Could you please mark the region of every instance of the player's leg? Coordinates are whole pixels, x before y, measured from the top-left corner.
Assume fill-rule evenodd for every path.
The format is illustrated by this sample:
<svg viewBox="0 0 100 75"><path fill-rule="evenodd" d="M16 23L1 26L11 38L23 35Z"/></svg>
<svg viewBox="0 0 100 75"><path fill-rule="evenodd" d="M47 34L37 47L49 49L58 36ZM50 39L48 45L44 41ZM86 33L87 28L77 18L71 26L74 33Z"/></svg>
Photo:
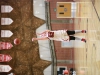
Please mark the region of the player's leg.
<svg viewBox="0 0 100 75"><path fill-rule="evenodd" d="M75 37L73 36L69 36L69 39L72 40L77 40L81 41L86 42L86 39L82 38Z"/></svg>
<svg viewBox="0 0 100 75"><path fill-rule="evenodd" d="M75 31L73 31L67 30L67 34L70 35L74 35L75 33Z"/></svg>
<svg viewBox="0 0 100 75"><path fill-rule="evenodd" d="M75 30L75 33L86 33L86 30Z"/></svg>
<svg viewBox="0 0 100 75"><path fill-rule="evenodd" d="M86 30L72 30L74 31L67 30L67 34L70 35L74 35L76 33L86 33Z"/></svg>

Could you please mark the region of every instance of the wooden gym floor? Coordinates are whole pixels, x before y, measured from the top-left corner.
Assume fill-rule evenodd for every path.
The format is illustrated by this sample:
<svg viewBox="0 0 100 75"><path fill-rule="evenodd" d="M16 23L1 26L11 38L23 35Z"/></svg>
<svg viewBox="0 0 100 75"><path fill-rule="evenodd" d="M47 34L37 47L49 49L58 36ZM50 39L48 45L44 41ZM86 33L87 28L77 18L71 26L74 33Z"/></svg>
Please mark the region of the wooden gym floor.
<svg viewBox="0 0 100 75"><path fill-rule="evenodd" d="M74 57L75 55L75 61L74 61L77 74L78 75L100 75L100 7L99 9L100 5L100 0L81 0L76 2L91 2L88 5L88 7L86 7L83 9L80 7L81 11L80 10L80 14L82 14L82 11L84 11L91 17L87 18L75 19L75 29L86 29L87 31L87 33L85 34L76 34L79 36L83 36L87 39L87 43L85 45L84 43L84 48L75 48L75 52ZM88 10L90 11L87 11L86 9L89 8Z"/></svg>

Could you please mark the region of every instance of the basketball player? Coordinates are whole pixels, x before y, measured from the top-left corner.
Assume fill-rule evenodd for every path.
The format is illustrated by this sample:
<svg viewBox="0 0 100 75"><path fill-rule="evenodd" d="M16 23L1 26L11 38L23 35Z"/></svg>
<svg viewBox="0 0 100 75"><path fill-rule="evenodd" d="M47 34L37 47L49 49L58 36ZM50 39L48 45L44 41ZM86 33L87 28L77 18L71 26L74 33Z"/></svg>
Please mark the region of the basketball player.
<svg viewBox="0 0 100 75"><path fill-rule="evenodd" d="M76 30L72 31L68 30L57 30L55 31L47 30L41 33L38 33L39 36L40 34L40 38L32 38L32 41L37 40L48 40L48 39L50 40L63 41L78 40L84 42L86 42L86 39L82 38L74 37L73 35L77 33L86 33L86 30Z"/></svg>

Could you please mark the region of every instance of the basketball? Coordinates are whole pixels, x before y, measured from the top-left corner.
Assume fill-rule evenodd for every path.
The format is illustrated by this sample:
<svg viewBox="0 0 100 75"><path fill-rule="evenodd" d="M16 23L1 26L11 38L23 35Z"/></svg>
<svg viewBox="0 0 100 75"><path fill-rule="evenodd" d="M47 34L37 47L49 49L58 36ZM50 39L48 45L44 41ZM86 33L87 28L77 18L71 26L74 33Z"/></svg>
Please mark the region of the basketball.
<svg viewBox="0 0 100 75"><path fill-rule="evenodd" d="M15 45L19 45L21 41L19 40L21 39L18 38L14 39L14 43Z"/></svg>
<svg viewBox="0 0 100 75"><path fill-rule="evenodd" d="M68 74L69 73L68 70L64 70L63 73L64 74Z"/></svg>

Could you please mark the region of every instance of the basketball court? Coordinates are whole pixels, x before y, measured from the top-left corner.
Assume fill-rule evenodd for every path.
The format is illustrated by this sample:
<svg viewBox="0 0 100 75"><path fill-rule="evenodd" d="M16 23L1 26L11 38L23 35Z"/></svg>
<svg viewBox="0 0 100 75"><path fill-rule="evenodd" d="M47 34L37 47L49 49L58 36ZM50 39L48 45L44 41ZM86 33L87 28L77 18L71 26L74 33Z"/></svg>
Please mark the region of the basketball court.
<svg viewBox="0 0 100 75"><path fill-rule="evenodd" d="M98 0L93 1L93 2L90 0L82 0L79 2L83 2L85 3L89 2L88 7L87 6L83 8L81 6L80 9L81 10L80 13L82 16L82 12L83 14L84 15L88 14L90 16L87 18L75 19L75 29L86 29L87 31L87 33L83 35L84 34L78 34L75 36L83 36L87 39L87 43L85 45L84 43L84 48L75 48L75 55L74 53L75 57L75 62L74 60L76 71L77 71L77 75L99 75L100 73L100 53L99 55L100 51L100 19L99 21L100 17L100 11L99 7L100 1ZM84 10L85 13L83 13ZM89 13L88 11L89 9Z"/></svg>

